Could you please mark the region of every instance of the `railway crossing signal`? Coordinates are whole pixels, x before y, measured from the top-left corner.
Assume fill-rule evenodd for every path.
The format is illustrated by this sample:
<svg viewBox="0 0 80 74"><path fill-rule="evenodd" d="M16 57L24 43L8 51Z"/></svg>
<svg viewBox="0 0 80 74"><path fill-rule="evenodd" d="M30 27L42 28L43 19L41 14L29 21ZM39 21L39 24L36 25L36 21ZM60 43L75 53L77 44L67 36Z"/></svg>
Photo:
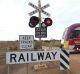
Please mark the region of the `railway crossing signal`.
<svg viewBox="0 0 80 74"><path fill-rule="evenodd" d="M44 11L44 9L50 6L49 4L46 4L47 5L41 6L41 0L38 0L38 6L34 5L33 3L29 2L28 5L29 5L34 8L35 10L31 11L29 14L30 16L32 16L30 19L30 21L29 21L29 25L31 28L34 28L37 24L39 24L39 27L38 28L43 31L39 31L40 33L39 34L35 27L35 34L36 36L35 37L38 37L40 41L41 40L41 38L47 37L47 30L44 31L42 30L44 28L44 29L47 28L47 27L52 25L52 19L51 18L45 18L43 22L41 18L41 13L42 13L46 15L49 17L50 15L48 12ZM39 13L39 16L37 17L36 16L32 16L33 15L38 12ZM42 33L44 33L43 35ZM42 29L41 28L42 28Z"/></svg>

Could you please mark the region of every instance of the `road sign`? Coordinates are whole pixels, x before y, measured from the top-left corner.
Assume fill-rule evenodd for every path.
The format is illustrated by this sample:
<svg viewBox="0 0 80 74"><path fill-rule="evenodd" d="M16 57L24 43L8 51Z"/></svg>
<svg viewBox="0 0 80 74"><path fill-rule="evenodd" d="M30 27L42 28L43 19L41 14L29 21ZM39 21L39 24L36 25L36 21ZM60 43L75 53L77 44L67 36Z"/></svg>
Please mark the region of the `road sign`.
<svg viewBox="0 0 80 74"><path fill-rule="evenodd" d="M49 16L51 15L42 9L44 9L50 6L51 5L47 4L41 7L39 5L39 7L30 2L29 1L29 5L34 8L37 9L29 13L30 16L40 11L44 14L48 16Z"/></svg>
<svg viewBox="0 0 80 74"><path fill-rule="evenodd" d="M60 60L60 51L59 50L55 50L53 51L33 51L19 52L7 52L6 55L6 64L18 64L27 63L40 62L51 61Z"/></svg>
<svg viewBox="0 0 80 74"><path fill-rule="evenodd" d="M32 50L34 47L34 36L32 35L20 35L19 38L20 45L20 49L28 49Z"/></svg>
<svg viewBox="0 0 80 74"><path fill-rule="evenodd" d="M35 37L38 38L46 38L47 36L47 28L45 27L36 27L35 30Z"/></svg>

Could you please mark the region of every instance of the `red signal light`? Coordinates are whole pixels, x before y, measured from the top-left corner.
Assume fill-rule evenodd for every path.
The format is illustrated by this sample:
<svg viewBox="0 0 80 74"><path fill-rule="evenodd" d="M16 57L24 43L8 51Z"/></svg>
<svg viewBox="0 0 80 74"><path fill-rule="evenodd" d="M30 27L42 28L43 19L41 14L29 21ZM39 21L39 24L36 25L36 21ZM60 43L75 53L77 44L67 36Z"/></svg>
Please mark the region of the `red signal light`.
<svg viewBox="0 0 80 74"><path fill-rule="evenodd" d="M46 26L51 26L52 24L52 19L50 18L45 18L44 22Z"/></svg>

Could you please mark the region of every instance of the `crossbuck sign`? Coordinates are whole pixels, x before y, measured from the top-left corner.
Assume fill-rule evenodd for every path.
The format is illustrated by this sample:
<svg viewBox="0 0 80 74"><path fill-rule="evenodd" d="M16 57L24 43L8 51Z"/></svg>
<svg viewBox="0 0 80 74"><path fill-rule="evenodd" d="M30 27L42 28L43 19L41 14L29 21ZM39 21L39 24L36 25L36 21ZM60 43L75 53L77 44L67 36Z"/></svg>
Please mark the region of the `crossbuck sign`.
<svg viewBox="0 0 80 74"><path fill-rule="evenodd" d="M29 2L29 5L34 8L37 9L29 13L30 16L38 12L42 12L44 14L48 16L49 16L51 15L42 9L44 9L50 6L51 5L47 4L41 7L41 5L39 1L39 6L34 5L33 3Z"/></svg>

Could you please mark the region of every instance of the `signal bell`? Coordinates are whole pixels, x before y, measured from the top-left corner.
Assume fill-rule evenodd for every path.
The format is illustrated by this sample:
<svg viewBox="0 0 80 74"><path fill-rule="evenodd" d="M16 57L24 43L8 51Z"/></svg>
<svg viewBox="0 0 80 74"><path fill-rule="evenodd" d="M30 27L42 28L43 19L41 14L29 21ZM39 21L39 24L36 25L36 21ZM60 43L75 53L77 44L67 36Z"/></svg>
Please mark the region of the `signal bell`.
<svg viewBox="0 0 80 74"><path fill-rule="evenodd" d="M29 25L31 28L32 28L36 26L39 22L39 18L35 16L33 16L30 18Z"/></svg>

